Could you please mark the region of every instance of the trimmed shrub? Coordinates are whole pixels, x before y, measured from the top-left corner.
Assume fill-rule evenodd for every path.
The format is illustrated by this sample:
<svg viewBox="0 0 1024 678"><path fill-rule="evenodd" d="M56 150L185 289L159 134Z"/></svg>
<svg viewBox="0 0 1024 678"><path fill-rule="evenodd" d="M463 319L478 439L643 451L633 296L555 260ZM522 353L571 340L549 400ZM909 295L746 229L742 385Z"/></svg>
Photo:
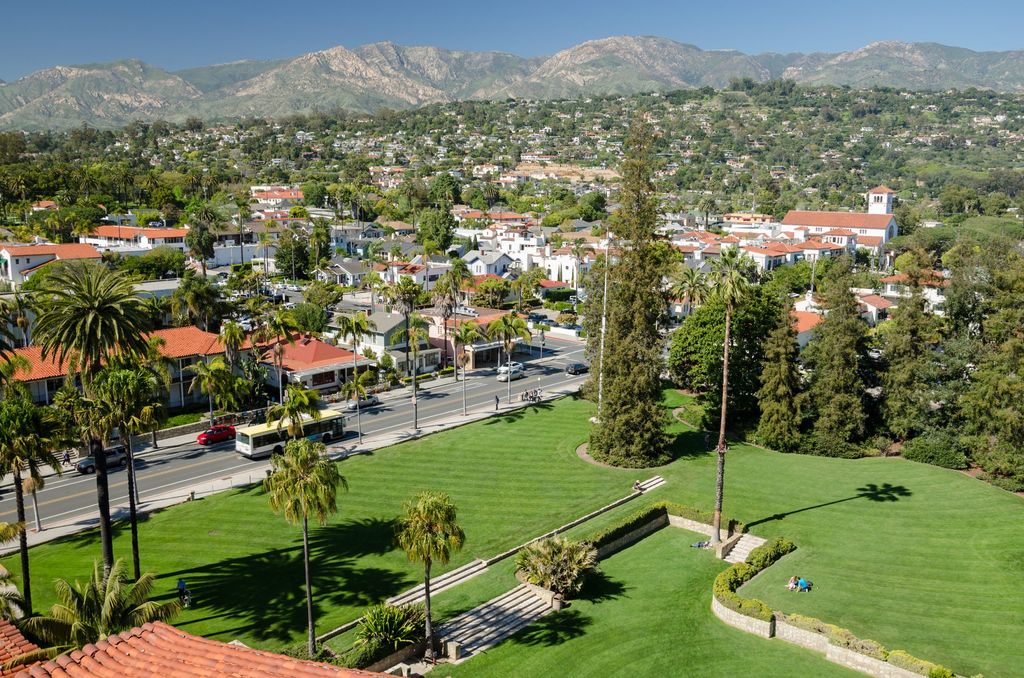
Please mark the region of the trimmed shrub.
<svg viewBox="0 0 1024 678"><path fill-rule="evenodd" d="M590 543L572 541L560 536L555 536L529 544L517 554L515 564L516 570L521 573L527 582L566 596L578 592L582 587L586 576L597 569L597 550Z"/></svg>
<svg viewBox="0 0 1024 678"><path fill-rule="evenodd" d="M663 501L648 506L629 516L619 524L610 527L597 533L587 540L596 547L601 547L614 541L645 525L661 516L667 515Z"/></svg>
<svg viewBox="0 0 1024 678"><path fill-rule="evenodd" d="M963 469L968 467L967 458L957 438L943 431L932 431L909 441L903 446L902 454L905 459L953 469Z"/></svg>
<svg viewBox="0 0 1024 678"><path fill-rule="evenodd" d="M764 621L771 621L773 617L773 610L762 601L755 599L745 599L734 592L758 573L748 563L736 563L719 574L716 578L713 585L713 596L724 606L743 615Z"/></svg>
<svg viewBox="0 0 1024 678"><path fill-rule="evenodd" d="M777 537L772 540L753 549L746 558L746 563L750 565L758 573L772 564L782 557L797 549L794 543L782 537Z"/></svg>
<svg viewBox="0 0 1024 678"><path fill-rule="evenodd" d="M931 676L934 669L941 669L943 668L931 662L916 657L902 650L894 650L888 653L887 661L895 666L917 673L924 676Z"/></svg>

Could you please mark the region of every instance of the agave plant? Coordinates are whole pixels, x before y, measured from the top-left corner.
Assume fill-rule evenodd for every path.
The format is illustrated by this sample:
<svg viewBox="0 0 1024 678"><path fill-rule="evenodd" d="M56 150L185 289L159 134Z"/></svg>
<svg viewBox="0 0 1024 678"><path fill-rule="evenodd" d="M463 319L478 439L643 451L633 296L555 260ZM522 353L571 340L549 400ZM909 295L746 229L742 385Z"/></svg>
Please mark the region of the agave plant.
<svg viewBox="0 0 1024 678"><path fill-rule="evenodd" d="M516 557L516 568L529 583L566 595L577 593L582 587L587 575L597 569L597 550L588 542L576 542L560 536L555 536L531 543L522 549Z"/></svg>
<svg viewBox="0 0 1024 678"><path fill-rule="evenodd" d="M357 645L385 645L393 652L401 647L418 641L424 632L425 616L423 605L407 605L397 606L384 603L367 608L356 632Z"/></svg>

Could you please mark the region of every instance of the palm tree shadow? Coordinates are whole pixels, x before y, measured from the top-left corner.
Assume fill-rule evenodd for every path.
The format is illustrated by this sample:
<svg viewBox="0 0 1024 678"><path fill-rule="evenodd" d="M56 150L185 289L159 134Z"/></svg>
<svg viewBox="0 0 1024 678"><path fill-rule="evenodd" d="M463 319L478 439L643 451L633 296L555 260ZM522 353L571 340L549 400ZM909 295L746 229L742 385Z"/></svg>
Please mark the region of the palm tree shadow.
<svg viewBox="0 0 1024 678"><path fill-rule="evenodd" d="M534 622L512 637L511 642L529 646L554 646L584 635L586 628L593 623L593 619L577 610L568 609L550 614Z"/></svg>
<svg viewBox="0 0 1024 678"><path fill-rule="evenodd" d="M619 598L625 594L627 590L626 586L621 582L610 578L604 572L599 571L589 574L583 587L576 599L596 603L602 602Z"/></svg>
<svg viewBox="0 0 1024 678"><path fill-rule="evenodd" d="M542 410L549 410L553 409L553 405L547 400L542 402L533 404L490 417L483 423L486 425L493 425L501 423L513 423L524 419L528 414L532 414Z"/></svg>
<svg viewBox="0 0 1024 678"><path fill-rule="evenodd" d="M899 501L903 498L912 496L913 492L904 486L887 483L880 485L869 483L856 489L856 494L851 496L805 507L782 513L777 513L746 524L748 528L761 524L774 521L780 521L791 515L822 508L858 499L864 499L878 503L890 503Z"/></svg>
<svg viewBox="0 0 1024 678"><path fill-rule="evenodd" d="M230 616L239 625L218 635L246 633L261 641L290 642L306 625L304 579L301 537L297 535L290 546L163 574L161 579L169 581L164 598L172 598L174 582L183 577L193 597L196 617L178 622L178 626L187 627L205 618ZM415 583L414 577L400 571L365 566L358 558L368 555L382 555L393 550L394 520L366 519L335 524L313 530L310 541L310 556L314 590L314 610L317 618L336 607L360 607L379 602Z"/></svg>

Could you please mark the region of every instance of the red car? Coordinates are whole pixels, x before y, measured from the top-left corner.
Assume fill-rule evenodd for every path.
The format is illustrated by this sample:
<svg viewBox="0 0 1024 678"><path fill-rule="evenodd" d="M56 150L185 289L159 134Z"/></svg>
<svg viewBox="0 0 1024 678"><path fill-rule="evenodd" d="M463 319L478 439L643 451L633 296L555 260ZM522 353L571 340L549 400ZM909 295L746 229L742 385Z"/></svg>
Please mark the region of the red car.
<svg viewBox="0 0 1024 678"><path fill-rule="evenodd" d="M234 427L229 425L216 425L197 435L197 441L199 445L208 445L235 439L236 432Z"/></svg>

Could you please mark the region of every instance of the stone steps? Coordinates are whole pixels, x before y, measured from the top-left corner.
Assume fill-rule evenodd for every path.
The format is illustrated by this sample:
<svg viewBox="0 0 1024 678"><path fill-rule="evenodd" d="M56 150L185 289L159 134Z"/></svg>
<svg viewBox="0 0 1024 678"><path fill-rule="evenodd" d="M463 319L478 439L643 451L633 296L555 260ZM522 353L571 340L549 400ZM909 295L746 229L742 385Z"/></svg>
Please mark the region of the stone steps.
<svg viewBox="0 0 1024 678"><path fill-rule="evenodd" d="M461 567L439 576L431 578L431 595L440 592L462 583L482 573L487 567L485 561L477 559ZM424 598L424 587L422 583L409 590L387 599L387 603L398 606L423 602Z"/></svg>
<svg viewBox="0 0 1024 678"><path fill-rule="evenodd" d="M750 534L744 534L733 547L725 558L726 561L732 563L744 562L751 551L761 545L765 543L766 539Z"/></svg>
<svg viewBox="0 0 1024 678"><path fill-rule="evenodd" d="M549 603L538 596L526 585L521 585L506 593L445 623L439 630L440 637L447 641L454 641L459 643L461 647L460 661L495 645L552 610Z"/></svg>
<svg viewBox="0 0 1024 678"><path fill-rule="evenodd" d="M643 481L639 484L639 491L645 493L662 485L666 482L662 476L657 475L647 480Z"/></svg>

